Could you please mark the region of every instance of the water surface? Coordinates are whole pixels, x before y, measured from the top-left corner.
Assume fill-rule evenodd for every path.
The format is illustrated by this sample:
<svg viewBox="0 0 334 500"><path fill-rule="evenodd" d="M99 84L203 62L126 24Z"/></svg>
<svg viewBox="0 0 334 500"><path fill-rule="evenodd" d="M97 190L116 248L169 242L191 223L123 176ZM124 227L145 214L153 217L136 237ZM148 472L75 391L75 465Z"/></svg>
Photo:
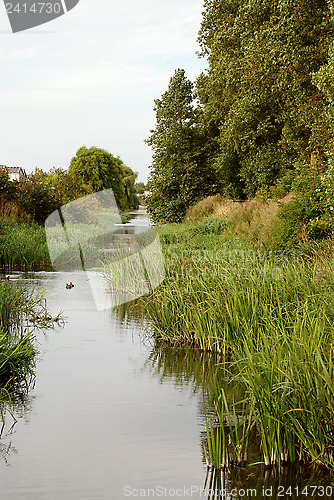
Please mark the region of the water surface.
<svg viewBox="0 0 334 500"><path fill-rule="evenodd" d="M202 461L201 438L204 429L199 410L202 398L201 390L194 391L195 384L189 382L189 378L175 375L175 370L165 371L152 358L153 346L147 335L145 321L118 314L114 311L96 311L84 272L69 273L37 273L29 280L37 287L47 287L49 309L55 314L62 310L67 325L38 335L39 347L41 354L36 367L36 384L29 397L27 407L11 432L6 435L13 420L8 415L2 441L3 447L11 446L9 453L0 461L1 473L1 497L7 500L34 499L122 499L133 488L154 488L158 486L176 488L192 485L202 486L205 468ZM65 290L65 283L71 280L76 286L71 290Z"/></svg>

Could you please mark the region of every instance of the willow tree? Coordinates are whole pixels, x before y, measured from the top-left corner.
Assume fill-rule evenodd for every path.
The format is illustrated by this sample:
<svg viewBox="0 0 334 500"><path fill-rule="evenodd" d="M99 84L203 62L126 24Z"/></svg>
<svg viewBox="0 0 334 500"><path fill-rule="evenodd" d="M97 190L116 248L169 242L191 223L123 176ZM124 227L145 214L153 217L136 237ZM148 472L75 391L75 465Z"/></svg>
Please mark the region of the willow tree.
<svg viewBox="0 0 334 500"><path fill-rule="evenodd" d="M134 183L136 175L128 166L127 168L119 157L115 157L110 153L103 149L95 147L87 148L84 146L77 151L76 155L72 158L69 169L69 174L77 177L82 185L92 192L97 192L102 190L112 188L117 205L122 210L129 208L136 208L138 204L135 192Z"/></svg>

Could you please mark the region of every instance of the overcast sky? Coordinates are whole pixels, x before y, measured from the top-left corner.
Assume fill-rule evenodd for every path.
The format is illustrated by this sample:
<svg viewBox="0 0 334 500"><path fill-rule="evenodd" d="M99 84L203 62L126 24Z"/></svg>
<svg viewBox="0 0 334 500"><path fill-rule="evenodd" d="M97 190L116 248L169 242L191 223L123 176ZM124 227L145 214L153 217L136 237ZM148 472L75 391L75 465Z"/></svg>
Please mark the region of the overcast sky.
<svg viewBox="0 0 334 500"><path fill-rule="evenodd" d="M193 81L206 66L206 60L197 58L196 51L200 49L196 40L200 25L204 0L80 0L79 4L71 11L55 20L36 28L19 33L12 34L3 2L0 3L0 62L1 66L0 121L0 164L24 167L29 174L36 166L45 170L55 167L68 168L70 160L81 145L101 147L120 157L123 162L139 173L138 181L146 181L151 161L151 149L143 142L155 124L154 99L163 95L176 68L184 68L187 76Z"/></svg>

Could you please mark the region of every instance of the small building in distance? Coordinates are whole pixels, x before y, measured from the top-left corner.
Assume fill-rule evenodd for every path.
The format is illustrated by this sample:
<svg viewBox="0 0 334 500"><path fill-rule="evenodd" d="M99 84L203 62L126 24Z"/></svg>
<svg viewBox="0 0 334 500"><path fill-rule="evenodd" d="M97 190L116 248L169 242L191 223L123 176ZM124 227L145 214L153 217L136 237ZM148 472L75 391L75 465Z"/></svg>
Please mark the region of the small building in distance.
<svg viewBox="0 0 334 500"><path fill-rule="evenodd" d="M0 165L0 168L5 168L8 172L10 182L11 181L15 181L13 180L19 181L23 178L27 177L27 175L25 171L22 167L17 166L9 167L5 165Z"/></svg>

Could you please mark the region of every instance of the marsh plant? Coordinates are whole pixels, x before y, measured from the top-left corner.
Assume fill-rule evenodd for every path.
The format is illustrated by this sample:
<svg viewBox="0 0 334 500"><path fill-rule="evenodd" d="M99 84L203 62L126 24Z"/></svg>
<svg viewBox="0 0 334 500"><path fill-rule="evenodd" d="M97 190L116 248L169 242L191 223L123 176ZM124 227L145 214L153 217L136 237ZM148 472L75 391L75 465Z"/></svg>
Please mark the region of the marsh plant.
<svg viewBox="0 0 334 500"><path fill-rule="evenodd" d="M220 364L231 388L241 387L243 396L230 402L224 395L222 384L214 388L215 419L207 417L208 439L206 451L209 464L215 468L238 463L246 459L249 435L256 434L263 463L268 468L278 468L297 463L334 469L334 362L334 269L333 246L324 253L314 253L310 256L269 253L265 255L246 249L238 242L225 239L224 235L206 235L191 233L188 223L178 228L175 240L168 236L168 226L162 229L165 239L174 242L164 246L167 274L165 281L143 302L149 314L152 334L158 344L178 346L187 345L204 351L218 353L222 360Z"/></svg>
<svg viewBox="0 0 334 500"><path fill-rule="evenodd" d="M45 229L34 223L18 223L14 220L9 218L4 218L0 220L0 267L8 271L15 269L27 270L45 268L49 268L51 264L47 247L45 233Z"/></svg>
<svg viewBox="0 0 334 500"><path fill-rule="evenodd" d="M2 418L4 414L4 408L8 408L15 400L18 394L25 394L34 376L35 361L37 354L36 342L34 332L35 327L49 327L56 321L60 321L60 316L51 317L47 310L43 291L37 292L27 289L25 285L19 281L11 282L0 282L0 404Z"/></svg>

